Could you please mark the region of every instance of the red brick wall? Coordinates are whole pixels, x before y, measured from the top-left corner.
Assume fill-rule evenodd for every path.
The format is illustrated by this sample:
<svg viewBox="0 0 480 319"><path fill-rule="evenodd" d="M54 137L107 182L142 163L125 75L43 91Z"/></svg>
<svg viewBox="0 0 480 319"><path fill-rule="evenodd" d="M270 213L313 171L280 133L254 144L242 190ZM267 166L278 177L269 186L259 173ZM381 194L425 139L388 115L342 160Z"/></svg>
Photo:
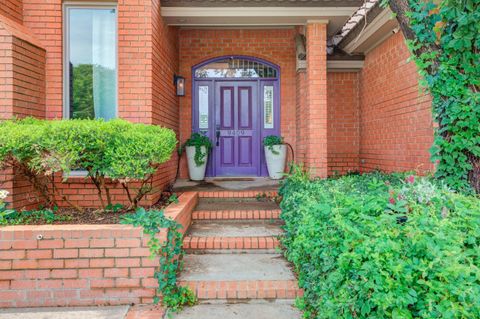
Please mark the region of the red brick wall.
<svg viewBox="0 0 480 319"><path fill-rule="evenodd" d="M407 62L409 55L402 33L399 33L391 37L367 54L364 67L360 74L360 161L361 170L366 171L377 169L389 171L410 170L416 169L425 170L434 169L429 159L429 150L433 141L433 124L431 112L431 101L429 96L419 92L417 69L413 62Z"/></svg>
<svg viewBox="0 0 480 319"><path fill-rule="evenodd" d="M306 110L305 112L306 130L300 134L305 134L309 137L305 140L306 144L305 166L310 170L312 175L320 177L327 177L328 172L327 145L327 128L328 123L327 104L327 60L326 46L327 36L326 31L327 25L323 23L308 23L306 28L307 48L306 95Z"/></svg>
<svg viewBox="0 0 480 319"><path fill-rule="evenodd" d="M178 109L178 101L173 86L173 75L178 69L178 37L176 28L166 26L160 14L160 0L141 1L137 0L119 0L118 5L118 98L119 117L136 122L166 126L178 132L179 128ZM46 75L48 80L46 84L46 117L50 119L63 118L63 64L62 60L63 40L63 28L62 0L24 0L24 24L35 33L47 50L46 59ZM85 207L98 204L95 188L88 180L75 178L58 185L63 194L68 195L78 204ZM177 163L176 154L172 154L172 160L161 166L153 182L157 194L147 198L145 204L152 204L157 200L161 189L174 180ZM115 202L124 203L127 197L119 186L113 192ZM66 203L60 203L61 207Z"/></svg>
<svg viewBox="0 0 480 319"><path fill-rule="evenodd" d="M151 303L157 283L153 275L159 259L151 260L147 243L148 239L140 228L124 225L55 225L53 226L16 226L4 227L0 233L0 307L68 306L111 305L139 303ZM187 229L191 221L191 213L198 200L196 193L186 193L179 197L179 203L171 205L165 210L165 214L183 225L182 232ZM159 236L161 240L165 239L166 233L162 232Z"/></svg>
<svg viewBox="0 0 480 319"><path fill-rule="evenodd" d="M359 118L358 87L358 72L328 72L327 76L328 108L328 175L340 174L344 174L350 171L359 171L359 141L360 137Z"/></svg>
<svg viewBox="0 0 480 319"><path fill-rule="evenodd" d="M160 0L153 0L153 12L152 17L153 27L152 31L153 49L152 57L153 85L153 102L152 123L156 125L161 125L173 129L179 136L179 99L176 95L176 89L173 82L174 75L179 71L179 64L178 28L169 27L165 24L161 15ZM157 189L161 189L168 183L172 182L175 178L178 159L177 152L175 151L170 161L162 165L153 183Z"/></svg>
<svg viewBox="0 0 480 319"><path fill-rule="evenodd" d="M2 0L0 3L0 14L9 18L20 24L22 24L23 20L22 13L22 0Z"/></svg>
<svg viewBox="0 0 480 319"><path fill-rule="evenodd" d="M306 70L298 70L296 76L296 146L295 161L298 163L304 163L306 158L307 152L307 145L308 135L306 134L307 130L306 109L307 105L306 96Z"/></svg>
<svg viewBox="0 0 480 319"><path fill-rule="evenodd" d="M295 72L295 46L294 37L297 30L292 29L243 29L207 30L183 29L179 31L180 51L180 74L187 78L186 95L180 102L180 141L185 141L191 134L192 121L191 69L194 65L211 58L227 55L243 55L261 58L280 66L281 72L281 133L287 142L295 148L296 136L295 122L296 96L295 85L296 81ZM184 157L182 163L182 177L187 177L186 162Z"/></svg>
<svg viewBox="0 0 480 319"><path fill-rule="evenodd" d="M16 21L0 15L0 119L9 119L13 117L21 117L32 116L40 118L45 117L45 51L31 32ZM10 192L10 196L6 201L13 202L17 205L27 206L36 200L30 196L33 192L31 185L20 176L14 174L11 168L0 173L0 188L5 189Z"/></svg>

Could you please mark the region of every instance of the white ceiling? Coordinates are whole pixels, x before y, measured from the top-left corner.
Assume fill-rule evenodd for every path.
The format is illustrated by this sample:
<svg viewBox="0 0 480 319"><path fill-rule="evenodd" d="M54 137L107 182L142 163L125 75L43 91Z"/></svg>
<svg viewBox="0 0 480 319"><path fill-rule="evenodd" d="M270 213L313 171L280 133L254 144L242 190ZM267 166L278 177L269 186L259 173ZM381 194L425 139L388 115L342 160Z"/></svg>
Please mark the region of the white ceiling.
<svg viewBox="0 0 480 319"><path fill-rule="evenodd" d="M304 25L310 20L322 20L328 23L328 34L332 35L341 28L350 17L359 7L351 7L162 7L162 15L167 23L172 26L195 27L270 27Z"/></svg>

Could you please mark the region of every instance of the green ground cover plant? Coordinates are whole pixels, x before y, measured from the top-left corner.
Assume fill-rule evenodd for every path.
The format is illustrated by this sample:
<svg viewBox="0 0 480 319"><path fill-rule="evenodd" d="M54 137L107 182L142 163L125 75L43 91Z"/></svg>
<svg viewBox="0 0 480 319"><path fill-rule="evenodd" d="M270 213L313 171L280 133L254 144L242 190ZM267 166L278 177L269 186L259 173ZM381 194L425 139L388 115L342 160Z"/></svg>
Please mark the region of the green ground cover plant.
<svg viewBox="0 0 480 319"><path fill-rule="evenodd" d="M25 119L4 121L0 123L0 168L12 167L19 174L29 180L43 200L45 207L56 207L56 198L61 198L79 210L82 210L70 202L67 196L59 194L55 186L55 178L62 179L75 170L84 170L88 173L87 177L91 180L97 189L99 198L103 209L114 206L110 194L111 183L118 183L125 191L130 202L128 209L136 209L143 198L153 190L153 177L160 165L170 159L177 143L175 134L172 130L158 126L132 123L119 119L106 122L102 120L40 120L29 118Z"/></svg>
<svg viewBox="0 0 480 319"><path fill-rule="evenodd" d="M151 258L159 258L159 267L155 272L154 276L158 281L158 285L157 294L154 299L155 303L161 302L165 306L175 312L180 310L186 305L190 306L195 304L197 300L193 292L187 287L179 286L177 282L177 275L181 271L183 266L182 259L183 254L182 243L182 235L179 230L182 226L175 221L166 217L163 211L153 210L148 211L143 208L140 208L134 213L122 216L122 223L142 227L145 234L149 236L148 244L151 252ZM163 231L167 232L166 240L163 243L159 238L159 234ZM171 199L175 201L176 197Z"/></svg>
<svg viewBox="0 0 480 319"><path fill-rule="evenodd" d="M433 179L406 174L387 174L375 173L322 180L312 180L297 167L294 173L287 179L279 192L283 196L281 217L285 222L285 237L281 240L286 249L286 256L294 265L299 277L299 284L305 291L304 297L297 301L306 318L466 318L480 318L480 202L478 198L455 193Z"/></svg>

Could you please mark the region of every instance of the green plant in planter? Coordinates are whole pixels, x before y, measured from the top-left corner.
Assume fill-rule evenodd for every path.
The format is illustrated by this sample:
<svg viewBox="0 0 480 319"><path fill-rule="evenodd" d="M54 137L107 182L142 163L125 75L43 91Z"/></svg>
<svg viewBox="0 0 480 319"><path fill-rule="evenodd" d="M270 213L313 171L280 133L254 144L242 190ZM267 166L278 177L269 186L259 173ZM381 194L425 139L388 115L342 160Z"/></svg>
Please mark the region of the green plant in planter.
<svg viewBox="0 0 480 319"><path fill-rule="evenodd" d="M266 136L263 141L264 146L268 147L268 148L272 153L276 155L281 154L273 148L273 146L278 145L283 145L284 143L284 139L282 136L272 135L268 135L270 136Z"/></svg>
<svg viewBox="0 0 480 319"><path fill-rule="evenodd" d="M187 146L194 146L195 148L195 155L194 159L197 166L201 166L205 163L205 159L208 153L212 148L212 144L209 138L206 136L202 134L198 133L193 133L189 139L184 143L183 148ZM203 146L207 149L205 153L203 153L201 147ZM179 151L181 152L180 153L184 150L183 149Z"/></svg>

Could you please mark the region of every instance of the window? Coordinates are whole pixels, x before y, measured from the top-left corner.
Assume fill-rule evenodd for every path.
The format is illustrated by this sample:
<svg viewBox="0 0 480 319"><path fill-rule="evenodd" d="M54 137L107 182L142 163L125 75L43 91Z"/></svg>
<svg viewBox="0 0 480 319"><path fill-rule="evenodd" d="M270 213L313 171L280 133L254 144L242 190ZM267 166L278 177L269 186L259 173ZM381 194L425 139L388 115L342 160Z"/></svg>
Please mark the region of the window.
<svg viewBox="0 0 480 319"><path fill-rule="evenodd" d="M264 88L264 128L267 129L273 129L274 127L274 87L265 85Z"/></svg>
<svg viewBox="0 0 480 319"><path fill-rule="evenodd" d="M64 70L65 74L64 88L65 106L64 113L66 118L83 119L101 118L108 120L116 117L117 113L117 55L116 51L117 45L117 8L113 5L90 6L78 5L65 5L65 64Z"/></svg>
<svg viewBox="0 0 480 319"><path fill-rule="evenodd" d="M209 87L207 86L199 86L198 90L199 94L199 128L202 129L208 129L209 127L208 123L209 121Z"/></svg>
<svg viewBox="0 0 480 319"><path fill-rule="evenodd" d="M245 59L235 58L228 58L213 62L196 69L195 74L195 78L277 78L277 70L269 65L259 62Z"/></svg>

